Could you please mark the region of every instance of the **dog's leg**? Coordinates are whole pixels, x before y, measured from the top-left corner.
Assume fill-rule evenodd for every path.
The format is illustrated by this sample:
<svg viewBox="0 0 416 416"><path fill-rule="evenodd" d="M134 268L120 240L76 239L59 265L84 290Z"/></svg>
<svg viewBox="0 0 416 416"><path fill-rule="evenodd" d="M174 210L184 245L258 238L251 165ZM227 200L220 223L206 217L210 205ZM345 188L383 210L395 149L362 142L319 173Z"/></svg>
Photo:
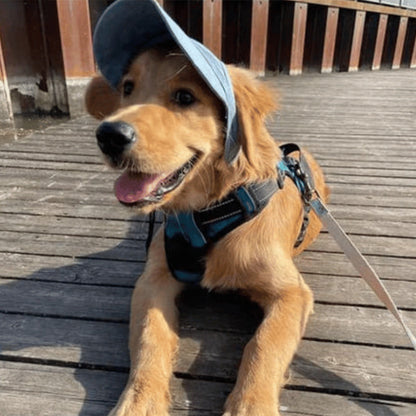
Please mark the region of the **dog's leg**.
<svg viewBox="0 0 416 416"><path fill-rule="evenodd" d="M279 392L285 381L285 374L297 348L299 342L303 334L307 319L312 309L313 300L311 291L296 271L299 277L299 285L288 287L275 296L257 294L252 297L264 308L264 319L253 337L246 346L244 352L235 387L226 402L224 416L279 416Z"/></svg>
<svg viewBox="0 0 416 416"><path fill-rule="evenodd" d="M171 276L166 264L163 249L163 233L159 233L152 245L144 274L139 279L134 290L132 301L130 324L130 339L129 344L131 364L131 369L127 385L116 406L109 416L168 416L168 411L170 399L169 390L169 382L172 372L173 362L178 343L177 328L177 312L175 304L175 299L183 286Z"/></svg>

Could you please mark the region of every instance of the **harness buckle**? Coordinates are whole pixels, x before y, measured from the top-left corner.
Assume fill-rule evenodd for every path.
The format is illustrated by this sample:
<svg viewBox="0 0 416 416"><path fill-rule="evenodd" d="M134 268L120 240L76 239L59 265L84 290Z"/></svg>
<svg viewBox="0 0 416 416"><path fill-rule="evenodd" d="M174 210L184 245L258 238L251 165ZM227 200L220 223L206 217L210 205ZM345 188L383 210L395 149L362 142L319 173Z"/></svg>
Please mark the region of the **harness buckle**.
<svg viewBox="0 0 416 416"><path fill-rule="evenodd" d="M311 178L310 176L306 170L302 165L301 161L296 161L296 165L294 173L299 179L302 183L303 187L302 193L302 197L305 204L309 205L314 193L314 185L312 180L311 182Z"/></svg>
<svg viewBox="0 0 416 416"><path fill-rule="evenodd" d="M277 184L279 189L283 189L284 187L285 178L286 174L285 173L282 169L278 168L277 171Z"/></svg>

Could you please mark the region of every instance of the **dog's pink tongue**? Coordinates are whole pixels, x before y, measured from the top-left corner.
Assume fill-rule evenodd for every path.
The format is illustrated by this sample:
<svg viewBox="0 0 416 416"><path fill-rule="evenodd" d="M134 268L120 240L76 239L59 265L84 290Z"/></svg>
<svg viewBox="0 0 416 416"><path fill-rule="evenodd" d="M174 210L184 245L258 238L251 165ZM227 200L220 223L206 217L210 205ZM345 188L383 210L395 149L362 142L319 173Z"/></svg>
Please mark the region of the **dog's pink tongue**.
<svg viewBox="0 0 416 416"><path fill-rule="evenodd" d="M134 203L140 201L151 193L155 188L163 175L139 174L133 176L126 172L125 172L116 180L114 188L116 196L120 202L127 203Z"/></svg>

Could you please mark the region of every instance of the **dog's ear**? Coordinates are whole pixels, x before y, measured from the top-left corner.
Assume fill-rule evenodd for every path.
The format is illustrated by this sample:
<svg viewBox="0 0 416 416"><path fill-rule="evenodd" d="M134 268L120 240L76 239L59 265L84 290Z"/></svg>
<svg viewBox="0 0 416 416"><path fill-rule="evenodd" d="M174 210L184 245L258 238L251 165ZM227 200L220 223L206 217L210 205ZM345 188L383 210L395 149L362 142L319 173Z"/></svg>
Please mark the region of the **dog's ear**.
<svg viewBox="0 0 416 416"><path fill-rule="evenodd" d="M239 125L239 139L245 156L250 165L256 169L261 167L265 160L270 158L270 151L274 152L275 145L267 132L265 124L267 116L278 108L277 97L277 93L273 91L263 82L256 79L254 74L247 70L230 66L228 68L232 82L236 101ZM269 157L265 157L269 152Z"/></svg>
<svg viewBox="0 0 416 416"><path fill-rule="evenodd" d="M85 95L85 106L88 113L99 120L103 119L118 109L120 105L120 93L113 89L102 76L96 76L89 83Z"/></svg>

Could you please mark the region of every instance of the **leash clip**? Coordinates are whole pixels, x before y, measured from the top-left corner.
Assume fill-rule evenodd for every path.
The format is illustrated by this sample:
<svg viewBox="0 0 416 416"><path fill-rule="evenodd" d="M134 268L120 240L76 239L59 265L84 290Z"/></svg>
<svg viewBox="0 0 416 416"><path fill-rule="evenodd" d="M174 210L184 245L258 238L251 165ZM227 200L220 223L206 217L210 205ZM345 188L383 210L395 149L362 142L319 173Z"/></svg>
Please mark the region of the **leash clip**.
<svg viewBox="0 0 416 416"><path fill-rule="evenodd" d="M296 160L294 172L296 176L301 182L303 187L302 192L302 197L305 204L309 205L315 191L314 185L309 174L302 166L301 160Z"/></svg>

